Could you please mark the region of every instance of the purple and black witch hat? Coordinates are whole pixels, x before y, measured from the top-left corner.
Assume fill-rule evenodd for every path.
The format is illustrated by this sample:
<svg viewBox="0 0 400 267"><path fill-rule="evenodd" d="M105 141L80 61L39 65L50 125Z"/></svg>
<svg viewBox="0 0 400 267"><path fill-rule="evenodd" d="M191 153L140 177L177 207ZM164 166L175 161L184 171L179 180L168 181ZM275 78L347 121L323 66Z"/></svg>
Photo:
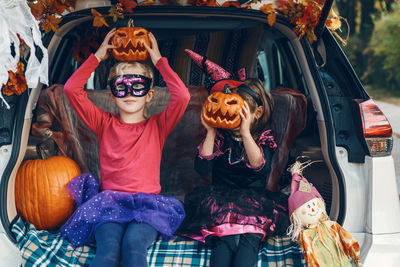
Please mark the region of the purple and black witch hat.
<svg viewBox="0 0 400 267"><path fill-rule="evenodd" d="M189 49L185 49L185 51L192 59L203 71L203 72L207 74L211 81L211 87L206 89L211 93L218 91L223 91L227 84L231 88L235 88L241 85L245 81L246 77L246 72L244 68L240 69L237 73L237 79L235 79L231 73L227 71L217 64L209 60L204 56L202 56Z"/></svg>

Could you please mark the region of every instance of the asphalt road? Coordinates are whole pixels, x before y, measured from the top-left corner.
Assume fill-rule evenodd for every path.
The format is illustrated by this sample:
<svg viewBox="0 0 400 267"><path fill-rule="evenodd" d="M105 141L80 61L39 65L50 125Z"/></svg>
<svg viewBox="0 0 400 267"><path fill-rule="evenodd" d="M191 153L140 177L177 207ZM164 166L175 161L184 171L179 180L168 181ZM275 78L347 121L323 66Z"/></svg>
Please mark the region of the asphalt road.
<svg viewBox="0 0 400 267"><path fill-rule="evenodd" d="M400 195L400 107L395 105L375 100L374 99L375 102L384 113L391 125L393 130L393 135L394 143L392 151L393 159L394 157L396 175L397 183L397 188Z"/></svg>

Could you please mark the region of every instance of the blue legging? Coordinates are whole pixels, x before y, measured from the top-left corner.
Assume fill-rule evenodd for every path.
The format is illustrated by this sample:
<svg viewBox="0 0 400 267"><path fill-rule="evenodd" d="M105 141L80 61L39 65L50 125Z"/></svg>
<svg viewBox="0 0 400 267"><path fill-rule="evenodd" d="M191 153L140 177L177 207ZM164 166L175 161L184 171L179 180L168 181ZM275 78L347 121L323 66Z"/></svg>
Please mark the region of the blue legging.
<svg viewBox="0 0 400 267"><path fill-rule="evenodd" d="M121 256L121 250L122 252L122 258L124 266L147 266L147 261L146 257L147 249L155 239L157 236L157 231L148 224L132 222L128 224L106 223L100 226L96 231L95 236L97 248L95 257L90 266L97 267L107 267L118 266Z"/></svg>

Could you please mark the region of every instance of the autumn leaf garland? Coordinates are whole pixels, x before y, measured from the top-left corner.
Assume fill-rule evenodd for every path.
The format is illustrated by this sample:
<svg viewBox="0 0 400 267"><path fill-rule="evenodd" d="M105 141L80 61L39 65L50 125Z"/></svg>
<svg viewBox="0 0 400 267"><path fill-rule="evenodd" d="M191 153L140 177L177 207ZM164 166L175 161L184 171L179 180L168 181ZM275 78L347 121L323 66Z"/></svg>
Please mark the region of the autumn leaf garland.
<svg viewBox="0 0 400 267"><path fill-rule="evenodd" d="M268 3L270 4L264 4L264 5L260 7L260 11L261 11L266 14L267 14L267 21L270 26L274 26L273 25L276 21L276 14L274 6L272 3Z"/></svg>
<svg viewBox="0 0 400 267"><path fill-rule="evenodd" d="M109 27L109 26L106 21L104 16L100 13L94 9L92 7L91 12L94 17L93 22L93 26L96 27L106 26Z"/></svg>
<svg viewBox="0 0 400 267"><path fill-rule="evenodd" d="M29 7L31 8L31 12L36 19L40 21L40 28L47 33L51 31L57 32L59 28L58 24L61 22L63 13L67 11L71 11L75 4L76 0L38 0L33 2L28 2Z"/></svg>
<svg viewBox="0 0 400 267"><path fill-rule="evenodd" d="M92 7L91 12L94 17L93 24L94 27L100 27L105 26L109 27L109 25L107 21L107 18L111 18L114 23L119 19L123 19L124 17L124 13L132 13L134 9L137 5L136 1L132 0L119 0L119 2L108 10L108 14L103 16L103 15L94 9Z"/></svg>
<svg viewBox="0 0 400 267"><path fill-rule="evenodd" d="M316 40L314 30L318 23L319 19L325 0L321 0L317 1L313 0L304 0L300 1L292 0L278 0L278 8L281 13L295 26L294 30L300 39L304 35L310 43Z"/></svg>
<svg viewBox="0 0 400 267"><path fill-rule="evenodd" d="M51 31L57 32L64 13L72 10L75 4L76 0L39 0L28 3L35 18L40 21L40 28L47 33ZM138 5L135 0L118 0L117 4L111 7L106 15L102 14L95 9L91 9L91 12L94 17L93 22L93 27L100 27L104 26L109 27L111 20L115 23L118 19L124 19L124 13L132 13ZM265 4L260 10L266 14L268 23L272 26L276 20L275 10L272 4ZM187 4L194 6L211 6L215 7L219 6L216 0L187 0ZM234 7L241 8L239 1L227 1L223 3L222 7ZM163 5L181 5L178 0L159 0L159 3ZM142 5L152 5L156 2L153 0L148 0L140 3Z"/></svg>
<svg viewBox="0 0 400 267"><path fill-rule="evenodd" d="M134 8L136 8L137 4L137 2L133 0L119 0L120 4L121 4L124 11L128 13L132 13Z"/></svg>

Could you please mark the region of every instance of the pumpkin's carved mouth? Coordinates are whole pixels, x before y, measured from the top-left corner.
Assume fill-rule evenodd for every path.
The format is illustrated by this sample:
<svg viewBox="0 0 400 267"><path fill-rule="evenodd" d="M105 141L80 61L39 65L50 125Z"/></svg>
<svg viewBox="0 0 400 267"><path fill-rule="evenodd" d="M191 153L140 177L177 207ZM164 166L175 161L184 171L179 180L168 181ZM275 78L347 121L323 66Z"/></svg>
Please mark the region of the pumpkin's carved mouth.
<svg viewBox="0 0 400 267"><path fill-rule="evenodd" d="M130 39L125 45L124 43L126 42L120 42L120 46L114 50L116 52L120 54L123 54L128 55L131 53L142 53L147 51L143 43L142 42L138 42L135 44L134 45Z"/></svg>
<svg viewBox="0 0 400 267"><path fill-rule="evenodd" d="M215 123L220 123L233 124L237 122L240 118L241 117L237 114L230 114L227 109L226 109L222 111L218 107L218 109L213 111L211 106L210 105L206 108L205 106L203 109L203 116L209 120L214 122Z"/></svg>

